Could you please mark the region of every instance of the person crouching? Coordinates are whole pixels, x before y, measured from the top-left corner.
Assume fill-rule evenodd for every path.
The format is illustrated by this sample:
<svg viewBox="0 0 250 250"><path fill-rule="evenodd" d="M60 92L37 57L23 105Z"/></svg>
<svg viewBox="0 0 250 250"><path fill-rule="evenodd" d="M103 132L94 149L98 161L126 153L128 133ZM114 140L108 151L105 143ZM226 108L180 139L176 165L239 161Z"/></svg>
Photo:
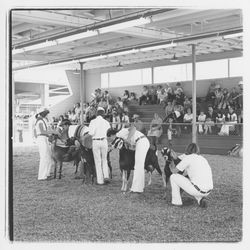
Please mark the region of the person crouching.
<svg viewBox="0 0 250 250"><path fill-rule="evenodd" d="M196 143L190 143L187 147L185 151L185 155L180 163L176 165L176 169L172 172L175 172L175 173L171 175L170 180L172 192L172 205L181 206L182 202L180 191L181 188L196 199L200 207L206 207L207 205L206 201L203 199L209 195L213 188L212 172L210 166L208 162L203 156L199 155L200 150ZM176 173L176 172L181 171L186 171L188 178L180 174ZM177 154L172 150L172 157L177 160Z"/></svg>
<svg viewBox="0 0 250 250"><path fill-rule="evenodd" d="M107 138L107 132L111 127L108 121L103 118L104 114L105 116L105 111L102 107L98 107L97 112L97 117L90 122L89 127L89 133L92 137L92 142L93 140L92 146L95 164L96 170L97 180L97 184L102 185L110 182L109 175L109 170L107 160L108 145Z"/></svg>

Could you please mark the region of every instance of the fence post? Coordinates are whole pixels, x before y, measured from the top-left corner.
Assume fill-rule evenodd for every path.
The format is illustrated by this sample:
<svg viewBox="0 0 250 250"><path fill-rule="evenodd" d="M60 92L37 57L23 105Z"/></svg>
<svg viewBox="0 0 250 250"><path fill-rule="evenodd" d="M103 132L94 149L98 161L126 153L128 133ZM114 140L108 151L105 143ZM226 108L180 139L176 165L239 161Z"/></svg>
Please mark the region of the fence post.
<svg viewBox="0 0 250 250"><path fill-rule="evenodd" d="M192 110L193 114L192 127L192 142L195 143L197 142L197 135L196 118L196 49L195 44L192 44Z"/></svg>

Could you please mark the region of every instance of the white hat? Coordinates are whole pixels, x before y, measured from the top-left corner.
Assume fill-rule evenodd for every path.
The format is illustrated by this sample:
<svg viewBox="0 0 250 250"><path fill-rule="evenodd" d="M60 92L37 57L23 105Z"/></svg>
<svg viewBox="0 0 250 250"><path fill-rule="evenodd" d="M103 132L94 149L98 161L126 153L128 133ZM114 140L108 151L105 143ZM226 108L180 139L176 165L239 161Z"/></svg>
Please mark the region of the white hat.
<svg viewBox="0 0 250 250"><path fill-rule="evenodd" d="M41 107L37 110L36 115L37 115L45 111L47 111L49 114L49 110L45 107Z"/></svg>
<svg viewBox="0 0 250 250"><path fill-rule="evenodd" d="M135 118L139 118L139 115L138 114L134 114L132 118L134 119Z"/></svg>
<svg viewBox="0 0 250 250"><path fill-rule="evenodd" d="M101 111L105 112L104 108L103 107L99 107L98 106L97 111Z"/></svg>

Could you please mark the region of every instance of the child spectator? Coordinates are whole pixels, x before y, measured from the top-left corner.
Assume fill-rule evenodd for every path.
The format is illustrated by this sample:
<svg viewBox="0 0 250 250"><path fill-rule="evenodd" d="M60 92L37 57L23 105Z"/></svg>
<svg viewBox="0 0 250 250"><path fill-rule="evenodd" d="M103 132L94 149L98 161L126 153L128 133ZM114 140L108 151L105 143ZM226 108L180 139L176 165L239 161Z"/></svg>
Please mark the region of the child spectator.
<svg viewBox="0 0 250 250"><path fill-rule="evenodd" d="M123 95L121 99L123 103L128 104L128 101L130 97L130 94L128 90L125 90Z"/></svg>
<svg viewBox="0 0 250 250"><path fill-rule="evenodd" d="M218 83L215 87L215 93L214 91L215 95L214 108L222 109L221 108L221 107L223 99L223 92L219 84Z"/></svg>
<svg viewBox="0 0 250 250"><path fill-rule="evenodd" d="M109 104L109 103L112 98L108 91L106 90L105 89L103 96L103 97L106 102L108 106Z"/></svg>
<svg viewBox="0 0 250 250"><path fill-rule="evenodd" d="M123 108L123 102L121 98L122 97L117 97L116 105L117 104L121 107L119 108Z"/></svg>
<svg viewBox="0 0 250 250"><path fill-rule="evenodd" d="M205 111L200 111L200 113L198 117L198 121L199 123L198 128L198 132L199 134L203 134L204 130L204 124L206 120L206 116L204 112Z"/></svg>
<svg viewBox="0 0 250 250"><path fill-rule="evenodd" d="M183 118L183 122L186 123L192 123L193 118L193 114L192 113L191 108L188 108L187 110L187 114L186 112ZM190 125L184 125L184 131L187 131L185 132L190 133L192 129Z"/></svg>
<svg viewBox="0 0 250 250"><path fill-rule="evenodd" d="M112 111L111 122L111 126L113 130L118 131L120 130L122 126L121 121L121 119L119 115L116 110L114 110Z"/></svg>
<svg viewBox="0 0 250 250"><path fill-rule="evenodd" d="M162 86L160 85L158 85L156 90L157 98L157 104L160 104L160 98L159 97L162 92ZM164 92L163 91L163 93L164 93Z"/></svg>
<svg viewBox="0 0 250 250"><path fill-rule="evenodd" d="M169 101L168 100L167 105L165 108L165 114L167 118L171 113L172 115L172 113L174 109L174 107L171 101Z"/></svg>
<svg viewBox="0 0 250 250"><path fill-rule="evenodd" d="M158 92L158 97L157 95L158 101L157 102L158 104L162 104L165 105L165 99L167 95L166 94L164 89L162 87L159 94Z"/></svg>
<svg viewBox="0 0 250 250"><path fill-rule="evenodd" d="M210 135L213 131L212 132L212 127L214 127L214 125L216 117L216 113L214 111L212 106L210 104L208 107L208 112L206 114L206 119L204 127L205 132L204 133L206 136L209 131Z"/></svg>
<svg viewBox="0 0 250 250"><path fill-rule="evenodd" d="M227 88L224 88L222 92L223 92L223 97L222 101L221 108L224 110L230 106L229 103L230 98L230 94Z"/></svg>
<svg viewBox="0 0 250 250"><path fill-rule="evenodd" d="M130 104L134 104L138 102L137 97L136 99L136 95L133 91L132 93L131 91L129 100Z"/></svg>
<svg viewBox="0 0 250 250"><path fill-rule="evenodd" d="M177 132L175 128L174 129L173 121L174 121L173 117L169 117L167 121L168 121L169 125L168 126L167 132L168 140L168 146L171 147L172 147L172 137L177 134Z"/></svg>
<svg viewBox="0 0 250 250"><path fill-rule="evenodd" d="M225 123L225 116L220 110L218 112L217 110L216 120L216 124L217 130L219 133L217 134L221 135L221 131L220 133L223 124Z"/></svg>
<svg viewBox="0 0 250 250"><path fill-rule="evenodd" d="M210 85L206 98L206 102L213 107L214 106L215 96L215 88L216 84L214 82Z"/></svg>
<svg viewBox="0 0 250 250"><path fill-rule="evenodd" d="M121 120L122 124L122 128L124 128L128 127L130 122L128 114L128 112L124 111L122 114Z"/></svg>

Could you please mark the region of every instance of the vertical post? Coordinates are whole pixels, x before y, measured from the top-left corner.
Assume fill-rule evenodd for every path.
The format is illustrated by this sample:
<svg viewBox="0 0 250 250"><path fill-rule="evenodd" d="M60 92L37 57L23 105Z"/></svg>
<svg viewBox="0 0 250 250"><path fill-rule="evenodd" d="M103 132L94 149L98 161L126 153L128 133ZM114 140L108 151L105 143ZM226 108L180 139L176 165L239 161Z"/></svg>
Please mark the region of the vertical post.
<svg viewBox="0 0 250 250"><path fill-rule="evenodd" d="M230 69L231 71L230 66L230 59L228 59L228 79L230 76Z"/></svg>
<svg viewBox="0 0 250 250"><path fill-rule="evenodd" d="M154 83L154 67L151 67L151 79L153 85Z"/></svg>
<svg viewBox="0 0 250 250"><path fill-rule="evenodd" d="M80 121L82 125L83 123L83 86L84 82L83 71L83 64L84 63L80 62L80 100L81 112Z"/></svg>
<svg viewBox="0 0 250 250"><path fill-rule="evenodd" d="M192 131L192 142L195 143L197 142L197 135L196 118L196 49L195 44L192 44L192 110L193 114Z"/></svg>

